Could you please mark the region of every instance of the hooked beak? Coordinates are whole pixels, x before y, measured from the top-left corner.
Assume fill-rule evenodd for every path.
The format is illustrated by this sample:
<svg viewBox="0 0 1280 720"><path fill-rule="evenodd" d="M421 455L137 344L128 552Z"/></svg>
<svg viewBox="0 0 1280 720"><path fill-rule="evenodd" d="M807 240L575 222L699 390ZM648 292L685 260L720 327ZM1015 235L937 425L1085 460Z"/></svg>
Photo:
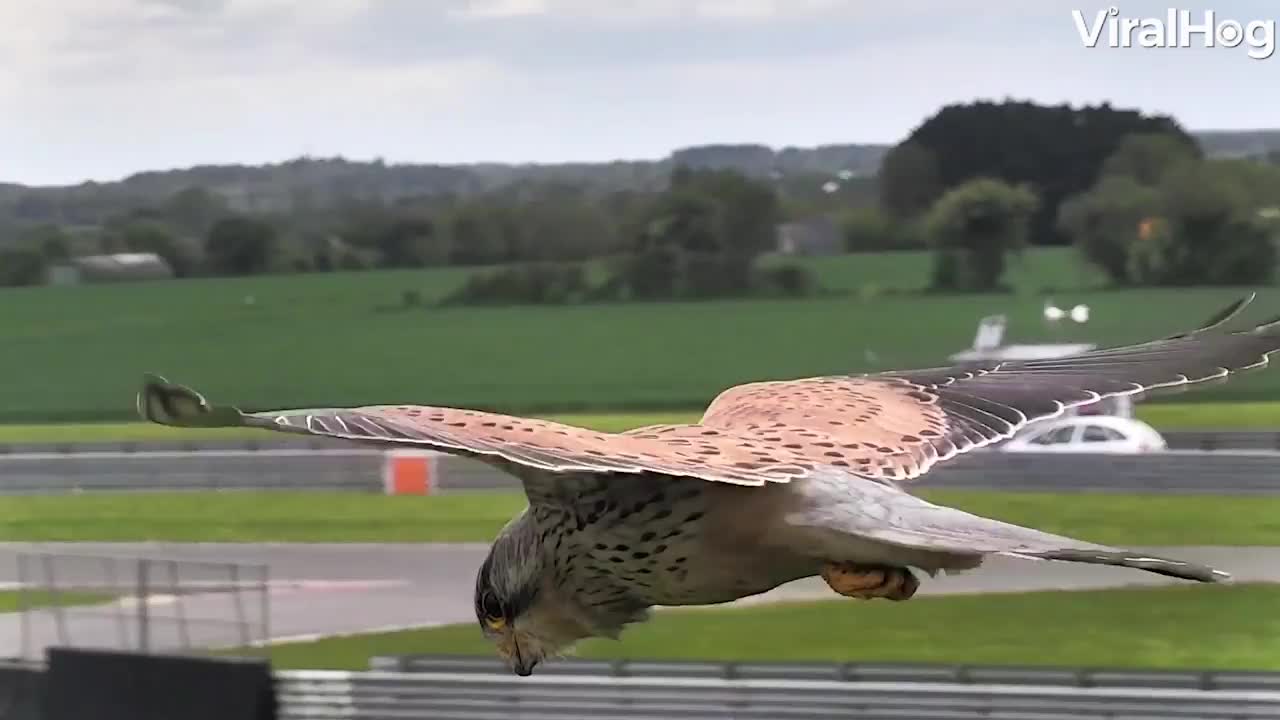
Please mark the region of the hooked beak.
<svg viewBox="0 0 1280 720"><path fill-rule="evenodd" d="M510 659L511 669L519 676L526 677L531 675L533 669L538 663L537 659L528 657L523 654L520 649L519 642L513 644L514 651Z"/></svg>
<svg viewBox="0 0 1280 720"><path fill-rule="evenodd" d="M524 677L531 675L533 669L539 662L540 658L534 654L522 652L519 640L515 632L509 628L505 628L498 642L499 654L503 657L513 672L518 675Z"/></svg>

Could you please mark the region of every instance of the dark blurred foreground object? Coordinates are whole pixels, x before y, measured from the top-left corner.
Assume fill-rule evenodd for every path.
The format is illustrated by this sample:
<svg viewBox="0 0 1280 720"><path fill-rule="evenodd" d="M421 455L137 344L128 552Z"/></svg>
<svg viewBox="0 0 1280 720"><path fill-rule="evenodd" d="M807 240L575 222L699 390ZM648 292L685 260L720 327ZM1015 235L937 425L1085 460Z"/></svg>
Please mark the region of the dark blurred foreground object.
<svg viewBox="0 0 1280 720"><path fill-rule="evenodd" d="M45 720L275 720L277 713L273 679L269 663L264 660L197 657L64 648L50 648L47 655L47 673L43 703Z"/></svg>

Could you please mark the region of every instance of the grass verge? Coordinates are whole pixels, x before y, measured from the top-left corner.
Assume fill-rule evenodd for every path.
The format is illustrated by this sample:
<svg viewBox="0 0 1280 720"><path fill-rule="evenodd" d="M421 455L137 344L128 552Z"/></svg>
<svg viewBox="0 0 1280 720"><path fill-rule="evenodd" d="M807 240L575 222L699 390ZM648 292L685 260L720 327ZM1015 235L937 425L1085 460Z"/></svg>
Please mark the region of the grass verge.
<svg viewBox="0 0 1280 720"><path fill-rule="evenodd" d="M575 655L588 658L747 661L873 661L1173 668L1280 669L1280 585L1241 585L1235 586L1184 586L1096 591L1044 592L970 596L922 596L905 603L857 603L841 600L735 608L661 611L652 622L628 630L621 641L592 640L582 643ZM362 635L275 646L268 653L279 668L366 669L373 655L420 654L493 654L473 623L393 633Z"/></svg>
<svg viewBox="0 0 1280 720"><path fill-rule="evenodd" d="M487 541L526 503L521 493L474 493L421 497L333 493L155 493L9 497L0 506L0 541L370 542L442 542ZM933 501L1003 520L1104 543L1130 545L1280 545L1280 497L1017 493L929 490L920 494Z"/></svg>
<svg viewBox="0 0 1280 720"><path fill-rule="evenodd" d="M64 607L101 604L112 600L113 596L109 594L81 592L55 592L30 590L23 593L16 591L0 591L0 613L9 613L16 612L24 608L30 609L52 607Z"/></svg>

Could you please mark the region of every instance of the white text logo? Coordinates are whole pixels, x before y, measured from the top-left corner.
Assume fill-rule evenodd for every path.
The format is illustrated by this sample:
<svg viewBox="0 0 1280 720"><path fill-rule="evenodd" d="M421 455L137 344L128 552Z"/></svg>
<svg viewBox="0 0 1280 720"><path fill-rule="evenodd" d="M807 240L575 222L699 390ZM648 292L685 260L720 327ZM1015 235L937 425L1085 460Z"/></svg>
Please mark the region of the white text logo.
<svg viewBox="0 0 1280 720"><path fill-rule="evenodd" d="M1090 22L1080 10L1072 10L1072 17L1082 42L1088 47L1095 47L1105 39L1106 45L1113 48L1186 48L1198 43L1208 48L1221 46L1231 48L1247 45L1247 56L1256 59L1267 59L1275 53L1276 20L1255 20L1245 23L1232 19L1219 20L1214 10L1207 10L1193 18L1191 11L1169 9L1164 18L1152 17L1143 18L1121 17L1117 7L1097 11Z"/></svg>

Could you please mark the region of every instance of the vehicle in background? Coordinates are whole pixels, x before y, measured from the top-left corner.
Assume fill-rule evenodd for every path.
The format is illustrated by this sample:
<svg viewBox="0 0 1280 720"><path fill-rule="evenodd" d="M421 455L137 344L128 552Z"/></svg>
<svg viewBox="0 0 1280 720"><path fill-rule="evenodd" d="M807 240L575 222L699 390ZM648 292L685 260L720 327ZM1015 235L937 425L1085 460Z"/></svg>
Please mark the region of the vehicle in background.
<svg viewBox="0 0 1280 720"><path fill-rule="evenodd" d="M1081 415L1038 422L999 446L999 450L1007 452L1059 452L1132 454L1167 450L1166 441L1153 427L1137 419L1106 415Z"/></svg>

